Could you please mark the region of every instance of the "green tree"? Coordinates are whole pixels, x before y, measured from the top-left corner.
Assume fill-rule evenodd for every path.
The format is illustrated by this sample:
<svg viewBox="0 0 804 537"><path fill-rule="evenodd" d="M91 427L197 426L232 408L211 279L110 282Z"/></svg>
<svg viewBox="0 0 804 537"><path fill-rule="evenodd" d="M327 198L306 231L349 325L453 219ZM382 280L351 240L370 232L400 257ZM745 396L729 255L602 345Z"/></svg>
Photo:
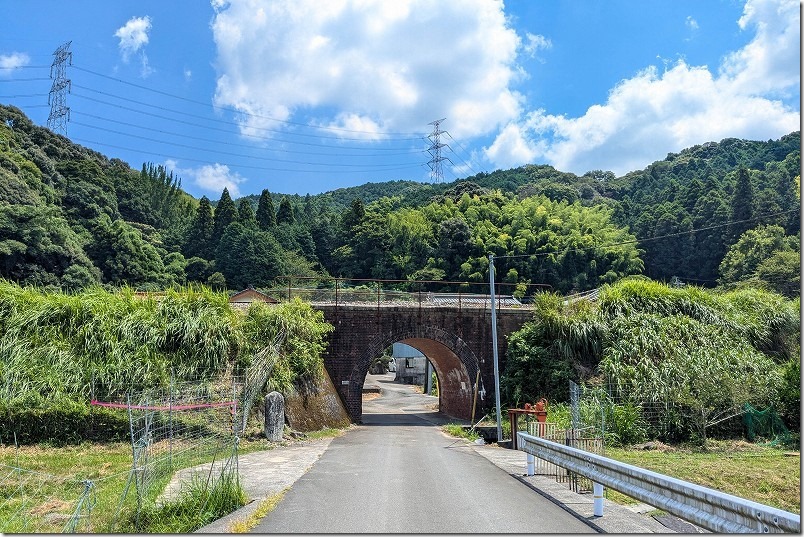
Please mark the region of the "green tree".
<svg viewBox="0 0 804 537"><path fill-rule="evenodd" d="M141 233L122 220L110 221L105 215L96 222L93 235L93 241L87 248L102 270L104 282L124 284L143 289L156 289L164 286L165 267L155 247L143 240Z"/></svg>
<svg viewBox="0 0 804 537"><path fill-rule="evenodd" d="M789 252L794 251L797 242L794 238L785 236L783 227L775 225L760 225L753 229L749 229L742 234L734 245L729 249L720 265L721 283L728 284L740 282L757 276L757 271L761 264L778 252ZM770 264L766 270L772 271Z"/></svg>
<svg viewBox="0 0 804 537"><path fill-rule="evenodd" d="M276 225L276 216L275 211L270 193L267 189L263 189L259 199L258 206L256 213L256 218L259 228L264 231L267 231Z"/></svg>
<svg viewBox="0 0 804 537"><path fill-rule="evenodd" d="M85 283L100 281L100 273L90 260L82 247L82 241L64 219L60 210L54 206L11 205L0 201L0 276L25 284L58 286L60 278L70 270L66 284L71 286L77 283L76 278L80 278ZM78 266L84 269L79 271Z"/></svg>
<svg viewBox="0 0 804 537"><path fill-rule="evenodd" d="M187 230L184 250L187 257L200 257L206 259L212 259L214 254L214 250L212 246L214 223L213 211L209 200L206 196L202 196L192 221Z"/></svg>
<svg viewBox="0 0 804 537"><path fill-rule="evenodd" d="M247 198L242 198L239 203L238 210L238 221L247 228L257 228L257 223L254 211L250 203Z"/></svg>
<svg viewBox="0 0 804 537"><path fill-rule="evenodd" d="M212 244L216 247L220 240L227 226L236 221L238 216L238 211L229 193L227 188L224 188L220 199L214 211L214 219L212 239Z"/></svg>
<svg viewBox="0 0 804 537"><path fill-rule="evenodd" d="M289 200L285 195L280 202L279 208L277 213L276 220L277 224L293 224L295 220L293 209Z"/></svg>
<svg viewBox="0 0 804 537"><path fill-rule="evenodd" d="M728 231L728 242L733 243L746 231L754 226L754 222L749 221L754 217L755 211L754 207L755 203L755 197L754 188L748 170L744 168L740 168L737 173L736 183L734 189L731 200L730 225Z"/></svg>
<svg viewBox="0 0 804 537"><path fill-rule="evenodd" d="M279 276L282 269L282 248L276 240L270 233L244 227L239 221L228 226L221 239L216 252L215 266L225 277L227 285L232 288L243 289L250 285L255 287L268 285L275 277Z"/></svg>
<svg viewBox="0 0 804 537"><path fill-rule="evenodd" d="M785 296L792 298L796 297L800 295L801 277L801 255L799 251L790 249L792 250L777 250L765 260L760 263L756 271L756 275L759 280L765 282L769 288Z"/></svg>
<svg viewBox="0 0 804 537"><path fill-rule="evenodd" d="M350 234L353 228L360 223L365 216L366 212L363 200L359 198L355 198L351 203L350 208L343 213L341 221L341 226L342 230L346 235Z"/></svg>

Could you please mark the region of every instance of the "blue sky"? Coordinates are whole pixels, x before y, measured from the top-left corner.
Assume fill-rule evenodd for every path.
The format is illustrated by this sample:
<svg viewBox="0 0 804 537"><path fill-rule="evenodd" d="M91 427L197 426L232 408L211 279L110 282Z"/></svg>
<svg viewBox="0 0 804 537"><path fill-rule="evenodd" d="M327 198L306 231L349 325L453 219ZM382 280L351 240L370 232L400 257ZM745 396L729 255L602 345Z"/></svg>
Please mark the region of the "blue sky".
<svg viewBox="0 0 804 537"><path fill-rule="evenodd" d="M800 128L800 12L797 0L577 0L569 1L418 0L370 1L309 0L55 1L0 2L4 29L0 37L0 103L18 106L37 124L47 124L50 68L55 48L71 40L68 138L139 169L144 161L165 165L176 172L189 194L217 199L225 185L235 197L262 192L313 194L369 182L400 179L431 181L431 121L446 118L440 125L444 181L534 162L579 174L599 168L621 175L692 145L733 137L760 140L774 139Z"/></svg>

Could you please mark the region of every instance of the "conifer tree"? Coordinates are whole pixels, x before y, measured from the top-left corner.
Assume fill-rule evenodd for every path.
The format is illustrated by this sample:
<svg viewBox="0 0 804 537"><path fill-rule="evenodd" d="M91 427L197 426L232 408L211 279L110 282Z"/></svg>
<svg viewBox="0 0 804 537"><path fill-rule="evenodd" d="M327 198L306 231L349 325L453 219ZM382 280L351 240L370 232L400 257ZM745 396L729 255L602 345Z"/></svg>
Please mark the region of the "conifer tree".
<svg viewBox="0 0 804 537"><path fill-rule="evenodd" d="M278 211L276 220L278 225L284 223L293 224L295 220L293 210L290 202L287 197L283 197L280 203Z"/></svg>
<svg viewBox="0 0 804 537"><path fill-rule="evenodd" d="M238 210L238 221L246 228L256 229L257 223L254 211L248 199L242 198L239 203Z"/></svg>
<svg viewBox="0 0 804 537"><path fill-rule="evenodd" d="M233 222L237 220L238 212L236 207L226 187L223 191L214 213L214 223L212 241L213 239L213 246L216 247L226 227Z"/></svg>
<svg viewBox="0 0 804 537"><path fill-rule="evenodd" d="M754 222L749 221L754 215L755 196L749 173L746 168L742 167L738 170L737 179L731 201L730 225L728 232L728 243L732 244L737 241L742 234L747 230L756 226Z"/></svg>
<svg viewBox="0 0 804 537"><path fill-rule="evenodd" d="M211 243L214 225L213 212L209 199L204 195L200 200L191 224L188 228L185 240L185 253L187 258L194 257L200 257L208 260L212 259L214 255L214 251L211 247Z"/></svg>
<svg viewBox="0 0 804 537"><path fill-rule="evenodd" d="M264 189L260 196L256 213L256 220L260 230L265 231L276 225L276 215L271 196L268 190Z"/></svg>

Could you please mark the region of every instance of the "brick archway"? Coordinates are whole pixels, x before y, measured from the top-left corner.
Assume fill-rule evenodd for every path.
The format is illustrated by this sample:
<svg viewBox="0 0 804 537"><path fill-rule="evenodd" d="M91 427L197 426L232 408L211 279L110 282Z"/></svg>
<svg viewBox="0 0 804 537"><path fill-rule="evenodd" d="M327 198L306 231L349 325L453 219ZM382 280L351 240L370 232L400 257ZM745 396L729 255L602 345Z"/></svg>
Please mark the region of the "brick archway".
<svg viewBox="0 0 804 537"><path fill-rule="evenodd" d="M479 370L482 384L487 391L494 389L491 331L491 311L483 308L428 307L402 306L334 305L316 304L315 307L323 312L326 320L334 326L324 360L325 366L351 419L359 423L362 415L362 389L370 363L394 342L407 343L423 352L435 366L441 384L440 403L442 412L461 419L468 419L471 415L472 398L476 376ZM521 309L502 309L497 316L500 371L504 371L508 334L520 329L532 316L532 311ZM490 407L490 400L478 401L478 414Z"/></svg>
<svg viewBox="0 0 804 537"><path fill-rule="evenodd" d="M471 407L475 376L480 366L479 359L462 339L439 328L426 326L416 330L385 334L381 337L374 338L355 363L350 375L349 385L358 387L361 393L365 378L371 364L387 347L397 342L405 343L419 350L433 365L439 380L439 410L447 415L462 419L469 419L471 415Z"/></svg>

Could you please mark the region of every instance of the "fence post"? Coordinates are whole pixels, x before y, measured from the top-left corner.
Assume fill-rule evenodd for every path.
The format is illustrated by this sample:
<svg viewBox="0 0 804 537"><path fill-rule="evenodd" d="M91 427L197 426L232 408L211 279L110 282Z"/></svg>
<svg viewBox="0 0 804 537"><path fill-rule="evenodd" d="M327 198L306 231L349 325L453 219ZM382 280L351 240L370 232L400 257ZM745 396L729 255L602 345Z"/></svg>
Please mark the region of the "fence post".
<svg viewBox="0 0 804 537"><path fill-rule="evenodd" d="M603 485L595 482L593 482L593 512L594 516L599 517L603 517L603 489L604 489Z"/></svg>

